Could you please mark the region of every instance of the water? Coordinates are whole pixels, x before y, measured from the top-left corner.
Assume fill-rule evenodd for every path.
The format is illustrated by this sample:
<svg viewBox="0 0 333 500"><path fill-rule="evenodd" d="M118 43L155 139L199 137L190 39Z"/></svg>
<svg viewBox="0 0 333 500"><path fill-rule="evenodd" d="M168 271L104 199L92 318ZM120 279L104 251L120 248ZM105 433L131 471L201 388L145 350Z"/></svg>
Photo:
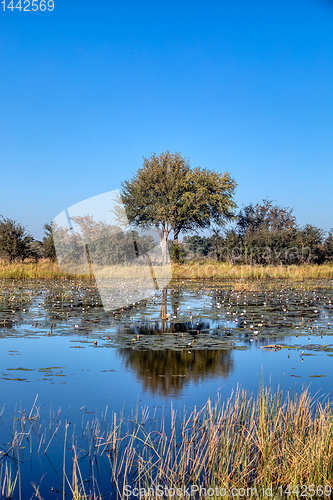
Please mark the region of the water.
<svg viewBox="0 0 333 500"><path fill-rule="evenodd" d="M3 280L1 284L0 311L0 464L11 464L14 475L18 465L12 452L6 455L16 431L25 433L20 460L23 498L32 498L32 480L39 486L43 498L62 498L62 480L64 428L69 421L69 432L78 436L83 458L89 447L86 422L91 426L96 416L107 427L114 417L114 413L128 415L133 411L145 415L146 408L150 409L146 426L156 426L156 419L163 415L167 423L170 416L171 406L179 412L203 405L209 397L226 399L237 385L256 393L261 383L298 391L308 385L312 394L320 398L330 397L332 389L333 323L333 280L311 281L297 284L277 281L264 284L221 281L179 281L165 292L137 306L111 314L104 312L95 287L87 282L68 280L55 281ZM106 465L101 464L97 474L99 486L107 493L110 480ZM89 476L88 458L82 462L83 472ZM32 413L36 420L26 420L33 406Z"/></svg>

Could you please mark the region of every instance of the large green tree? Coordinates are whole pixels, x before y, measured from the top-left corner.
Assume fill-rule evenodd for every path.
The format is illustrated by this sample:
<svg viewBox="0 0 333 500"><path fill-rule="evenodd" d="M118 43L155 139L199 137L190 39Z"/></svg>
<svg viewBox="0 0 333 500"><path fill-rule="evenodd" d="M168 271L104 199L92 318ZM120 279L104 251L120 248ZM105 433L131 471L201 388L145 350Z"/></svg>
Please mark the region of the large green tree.
<svg viewBox="0 0 333 500"><path fill-rule="evenodd" d="M236 206L233 199L236 183L227 172L222 174L197 167L192 169L187 159L182 157L180 153L171 153L167 151L158 155L153 153L149 158L143 158L143 164L131 180L125 181L122 185L123 189L121 195L129 222L142 227L155 226L161 238L162 250L165 258L167 240L172 231L174 243L178 243L179 233L212 226L222 226L227 221L231 220Z"/></svg>

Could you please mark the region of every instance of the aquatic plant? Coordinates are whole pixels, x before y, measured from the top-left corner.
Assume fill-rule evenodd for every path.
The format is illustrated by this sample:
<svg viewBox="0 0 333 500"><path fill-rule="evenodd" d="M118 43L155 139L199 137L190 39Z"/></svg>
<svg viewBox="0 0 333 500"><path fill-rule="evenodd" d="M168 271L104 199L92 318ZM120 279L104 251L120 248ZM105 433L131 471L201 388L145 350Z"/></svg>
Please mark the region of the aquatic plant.
<svg viewBox="0 0 333 500"><path fill-rule="evenodd" d="M82 433L86 438L86 450L81 449L82 457L78 456L74 433L72 439L72 460L67 459L67 431L69 423L65 423L63 470L63 495L75 499L102 499L111 493L113 498L125 498L127 492L135 487L143 490L140 498L159 498L158 488L176 488L192 492L193 498L204 498L199 489L223 489L228 493L232 487L243 488L253 493L246 498L265 498L263 489L272 488L274 497L281 497L280 492L288 488L291 493L288 498L297 498L296 485L324 485L326 492L333 487L333 410L331 402L314 400L306 390L299 395L283 394L281 390L273 394L270 389L262 387L258 394L254 396L238 388L225 403L218 398L215 403L210 400L201 408L180 414L172 410L168 426L164 417L155 421L154 429L147 428L149 413L147 408L135 411L129 419L114 414L110 426L106 429L106 414L87 423ZM18 484L19 468L13 474L6 460L2 460L0 468L0 491L3 498L10 498ZM108 460L108 479L103 478L103 489L99 491L93 464L98 468L98 460ZM40 417L36 405L27 418L21 419L22 430L27 424L35 425ZM90 462L89 482L82 468L84 456ZM35 498L43 498L39 488L34 485ZM12 444L12 450L19 449L20 439Z"/></svg>

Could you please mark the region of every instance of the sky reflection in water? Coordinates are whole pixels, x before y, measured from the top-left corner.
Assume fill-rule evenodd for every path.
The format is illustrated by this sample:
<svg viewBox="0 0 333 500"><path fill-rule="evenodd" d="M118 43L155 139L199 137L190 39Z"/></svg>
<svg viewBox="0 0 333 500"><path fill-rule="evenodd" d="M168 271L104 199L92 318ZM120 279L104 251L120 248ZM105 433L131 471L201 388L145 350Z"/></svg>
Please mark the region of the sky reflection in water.
<svg viewBox="0 0 333 500"><path fill-rule="evenodd" d="M327 281L298 284L279 282L263 285L245 285L229 282L191 282L174 284L168 291L143 304L114 314L104 313L94 286L80 281L47 282L23 282L3 280L1 284L0 319L0 410L5 405L0 424L0 448L5 449L13 424L11 417L17 412L30 409L37 394L41 415L54 417L61 406L61 419L82 427L83 420L102 415L107 407L111 419L113 411L130 415L132 408L148 406L151 414L170 416L170 404L176 409L199 407L210 397L214 400L218 394L225 400L237 386L256 392L262 381L275 389L282 385L284 389L299 390L310 385L310 393L325 397L332 391L333 321L333 301L332 282ZM47 455L53 465L52 472L34 456L30 472L22 468L30 485L32 471L37 483L44 469L48 471L47 486L55 484L61 468L61 435Z"/></svg>

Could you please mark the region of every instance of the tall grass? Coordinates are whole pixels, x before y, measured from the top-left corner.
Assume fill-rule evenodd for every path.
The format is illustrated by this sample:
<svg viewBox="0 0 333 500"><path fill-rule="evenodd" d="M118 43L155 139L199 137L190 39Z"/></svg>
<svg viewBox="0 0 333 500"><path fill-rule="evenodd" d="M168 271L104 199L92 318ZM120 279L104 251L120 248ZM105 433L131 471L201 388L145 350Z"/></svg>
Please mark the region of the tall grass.
<svg viewBox="0 0 333 500"><path fill-rule="evenodd" d="M233 487L246 492L246 498L268 498L263 489L271 488L273 498L285 497L281 492L289 488L288 498L299 498L291 492L299 485L312 485L316 489L323 485L327 494L308 494L306 498L330 497L330 490L333 486L333 409L330 402L315 402L306 390L298 396L284 395L279 391L274 393L263 387L256 397L238 388L227 401L207 402L204 407L182 415L172 412L169 425L162 417L154 426L155 430L147 429L148 414L146 408L140 416L136 413L130 422L114 417L109 430L101 432L103 420L92 422L89 426L89 461L94 464L100 456L109 461L109 488L113 493L112 498L124 498L134 487L141 488L141 498L161 498L159 488L172 488L190 492L193 498L221 498L221 490L227 499ZM97 487L87 492L85 485L84 475L80 470L76 447L72 446L72 462L64 464L64 484L63 497L77 499L103 498ZM17 484L17 475L11 473L3 461L0 476L0 495L12 494ZM233 498L245 497L241 494L232 494ZM220 492L214 494L215 488Z"/></svg>
<svg viewBox="0 0 333 500"><path fill-rule="evenodd" d="M57 263L45 259L37 262L15 262L10 264L6 262L0 262L0 278L17 278L21 279L26 278L68 278L72 277L83 278L89 278L89 275L72 275L61 270Z"/></svg>
<svg viewBox="0 0 333 500"><path fill-rule="evenodd" d="M333 422L332 406L328 403L324 405L317 403L315 408L307 391L292 399L289 394L284 400L280 392L273 394L264 388L255 399L243 391L238 390L226 403L217 402L214 406L209 400L201 411L195 410L179 422L174 415L169 431L162 429L159 434L147 432L142 426L129 438L127 446L118 462L127 464L123 469L122 484L134 482L147 490L158 485L181 489L189 487L201 498L198 489L206 492L210 488L223 488L229 493L232 487L243 488L248 491L253 490L253 498L261 498L263 489L272 488L274 494L279 493L278 487L294 489L298 485L306 484L333 486L333 444L332 440ZM142 444L139 454L136 447L139 440Z"/></svg>
<svg viewBox="0 0 333 500"><path fill-rule="evenodd" d="M196 262L181 264L173 264L172 268L173 278L205 279L209 279L213 278L217 279L221 278L242 279L292 279L297 280L325 278L333 278L333 265L305 265L275 266L243 265L235 265L213 261L208 261L200 263Z"/></svg>
<svg viewBox="0 0 333 500"><path fill-rule="evenodd" d="M306 265L282 266L234 265L213 261L196 262L194 261L183 264L178 264L172 263L172 277L176 279L218 279L222 278L247 279L265 279L276 278L300 280L308 279L333 278L333 265ZM92 277L86 274L80 275L67 273L61 270L57 263L45 259L38 262L16 262L11 264L0 261L0 278L67 278L71 277L86 278L90 279ZM121 277L131 277L142 274L142 267L128 266L123 266L121 269ZM119 272L120 266L116 266L116 274L119 278ZM110 276L114 276L110 267ZM158 266L154 271L159 272ZM105 271L102 272L104 277Z"/></svg>

